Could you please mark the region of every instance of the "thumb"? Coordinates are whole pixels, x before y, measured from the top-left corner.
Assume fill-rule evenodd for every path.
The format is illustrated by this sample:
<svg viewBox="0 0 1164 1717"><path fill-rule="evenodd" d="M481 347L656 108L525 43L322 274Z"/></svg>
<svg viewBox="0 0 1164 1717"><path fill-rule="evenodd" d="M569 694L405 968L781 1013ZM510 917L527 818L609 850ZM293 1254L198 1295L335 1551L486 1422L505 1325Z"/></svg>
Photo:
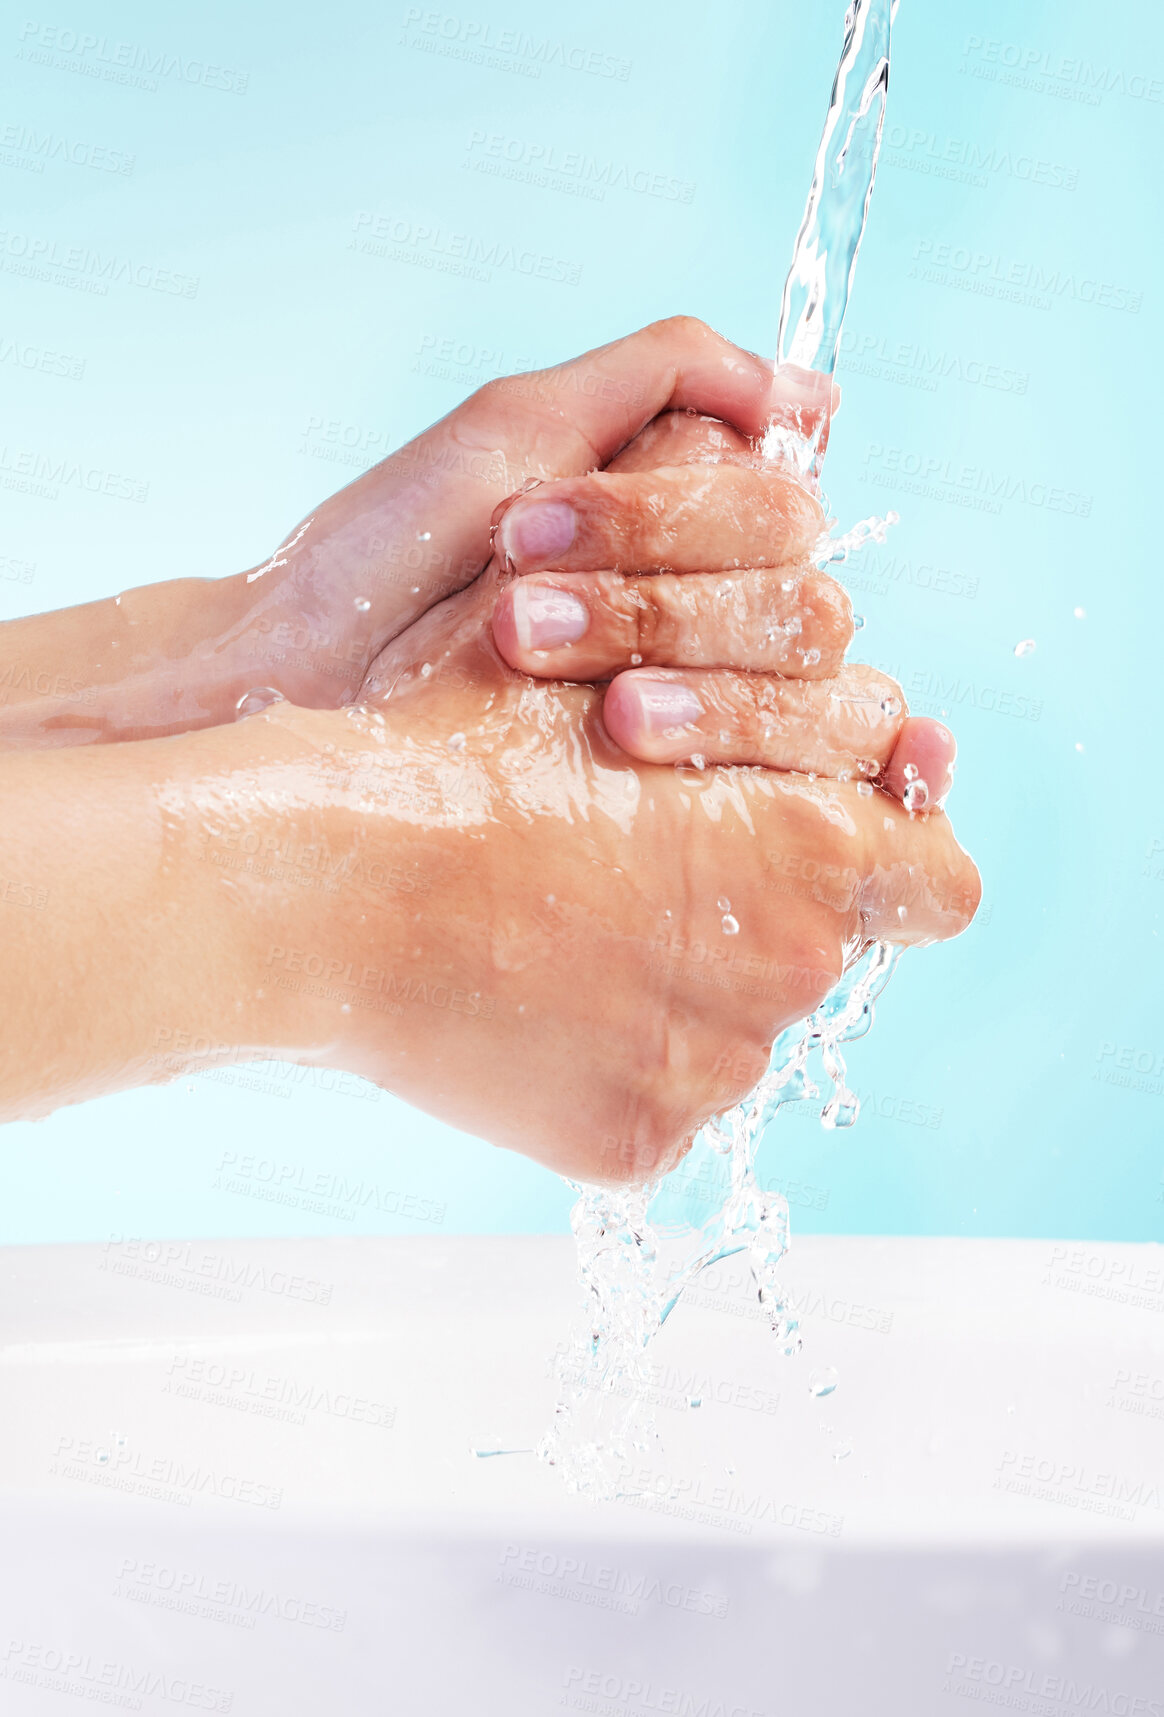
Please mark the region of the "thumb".
<svg viewBox="0 0 1164 1717"><path fill-rule="evenodd" d="M731 344L695 318L674 317L559 366L490 382L436 424L321 505L271 562L315 613L321 600L327 609L346 615L354 598L368 603L367 630L375 652L437 601L470 583L488 563L490 520L497 505L529 481L581 474L604 466L663 410L688 409L724 420L748 438L762 433L772 381L771 365Z"/></svg>
<svg viewBox="0 0 1164 1717"><path fill-rule="evenodd" d="M880 791L866 798L855 798L854 816L865 843L864 881L859 902L863 929L872 937L895 944L916 945L949 939L961 933L971 921L981 900L981 881L977 868L955 839L949 820L941 811L916 816Z"/></svg>

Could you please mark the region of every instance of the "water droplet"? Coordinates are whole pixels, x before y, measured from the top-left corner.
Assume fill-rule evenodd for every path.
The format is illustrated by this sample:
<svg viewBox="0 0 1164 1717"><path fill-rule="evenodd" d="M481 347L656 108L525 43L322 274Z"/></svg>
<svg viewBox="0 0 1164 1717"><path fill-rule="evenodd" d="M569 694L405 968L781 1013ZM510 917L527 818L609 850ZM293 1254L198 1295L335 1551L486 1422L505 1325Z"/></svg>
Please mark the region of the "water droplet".
<svg viewBox="0 0 1164 1717"><path fill-rule="evenodd" d="M871 783L865 779L857 783L857 791L860 796L864 797L868 797L872 796L874 789Z"/></svg>
<svg viewBox="0 0 1164 1717"><path fill-rule="evenodd" d="M1086 618L1086 610L1081 606L1076 606L1073 611L1073 614L1076 619L1082 619Z"/></svg>
<svg viewBox="0 0 1164 1717"><path fill-rule="evenodd" d="M849 1457L852 1452L852 1444L846 1440L837 1444L833 1450L833 1457L834 1461L839 1462Z"/></svg>
<svg viewBox="0 0 1164 1717"><path fill-rule="evenodd" d="M818 1398L823 1398L834 1392L838 1382L838 1374L836 1368L829 1366L816 1368L810 1375L808 1386L811 1395Z"/></svg>
<svg viewBox="0 0 1164 1717"><path fill-rule="evenodd" d="M688 1398L688 1407L693 1410L701 1408L702 1404L702 1398L697 1396Z"/></svg>
<svg viewBox="0 0 1164 1717"><path fill-rule="evenodd" d="M354 602L355 608L361 612L367 612L371 606L370 600L364 597L357 597Z"/></svg>
<svg viewBox="0 0 1164 1717"><path fill-rule="evenodd" d="M1082 742L1075 742L1074 750L1078 753L1082 753L1084 750L1084 746Z"/></svg>
<svg viewBox="0 0 1164 1717"><path fill-rule="evenodd" d="M880 772L880 764L874 760L868 759L857 759L857 767L860 773L867 778L871 778L877 776Z"/></svg>
<svg viewBox="0 0 1164 1717"><path fill-rule="evenodd" d="M854 1126L859 1115L859 1101L849 1093L842 1094L837 1092L824 1105L820 1114L820 1124L828 1130L842 1130Z"/></svg>
<svg viewBox="0 0 1164 1717"><path fill-rule="evenodd" d="M637 652L632 652L630 658L630 663L632 667L636 667L642 664L643 658L641 654Z"/></svg>
<svg viewBox="0 0 1164 1717"><path fill-rule="evenodd" d="M432 535L431 531L423 531L417 533L417 541L427 541L431 540Z"/></svg>
<svg viewBox="0 0 1164 1717"><path fill-rule="evenodd" d="M690 762L695 769L702 771L706 769L707 765L705 755L698 753L693 753Z"/></svg>
<svg viewBox="0 0 1164 1717"><path fill-rule="evenodd" d="M852 619L853 630L856 632L863 630L866 624L866 618L863 614L854 613Z"/></svg>
<svg viewBox="0 0 1164 1717"><path fill-rule="evenodd" d="M725 935L735 935L739 933L740 926L736 918L729 913L724 915L722 922L722 930Z"/></svg>
<svg viewBox="0 0 1164 1717"><path fill-rule="evenodd" d="M729 898L725 896L720 896L717 901L717 906L721 912L729 912L731 904Z"/></svg>
<svg viewBox="0 0 1164 1717"><path fill-rule="evenodd" d="M785 620L783 629L786 635L791 636L798 636L802 630L802 623L799 616L794 615Z"/></svg>
<svg viewBox="0 0 1164 1717"><path fill-rule="evenodd" d="M783 594L790 594L797 589L796 580L790 578L781 581L780 588Z"/></svg>
<svg viewBox="0 0 1164 1717"><path fill-rule="evenodd" d="M802 653L803 664L806 666L813 666L819 663L821 659L821 651L817 648L812 648Z"/></svg>
<svg viewBox="0 0 1164 1717"><path fill-rule="evenodd" d="M1036 648L1036 643L1034 639L1025 639L1016 644L1013 652L1016 657L1024 657L1034 652Z"/></svg>
<svg viewBox="0 0 1164 1717"><path fill-rule="evenodd" d="M455 752L464 752L466 745L466 737L463 732L457 731L449 737L448 744L449 749Z"/></svg>
<svg viewBox="0 0 1164 1717"><path fill-rule="evenodd" d="M107 1464L110 1458L110 1452L105 1449L100 1449L95 1452L95 1458L98 1463L103 1464Z"/></svg>
<svg viewBox="0 0 1164 1717"><path fill-rule="evenodd" d="M433 671L432 664L428 662L423 662L419 671L422 678L427 680L431 676Z"/></svg>
<svg viewBox="0 0 1164 1717"><path fill-rule="evenodd" d="M912 763L907 763L904 767L903 772L905 780L908 782L916 781L920 774L918 767Z"/></svg>
<svg viewBox="0 0 1164 1717"><path fill-rule="evenodd" d="M890 694L881 700L880 706L882 713L891 718L895 717L900 713L901 707L900 701L894 696Z"/></svg>
<svg viewBox="0 0 1164 1717"><path fill-rule="evenodd" d="M241 718L257 713L280 701L285 701L282 694L277 688L262 686L251 689L238 699L235 707L237 715Z"/></svg>
<svg viewBox="0 0 1164 1717"><path fill-rule="evenodd" d="M908 783L903 795L903 802L907 812L916 813L926 810L929 799L929 791L926 783L921 779Z"/></svg>
<svg viewBox="0 0 1164 1717"><path fill-rule="evenodd" d="M896 913L900 922L904 923L908 915L908 908L904 905L898 905L896 908Z"/></svg>

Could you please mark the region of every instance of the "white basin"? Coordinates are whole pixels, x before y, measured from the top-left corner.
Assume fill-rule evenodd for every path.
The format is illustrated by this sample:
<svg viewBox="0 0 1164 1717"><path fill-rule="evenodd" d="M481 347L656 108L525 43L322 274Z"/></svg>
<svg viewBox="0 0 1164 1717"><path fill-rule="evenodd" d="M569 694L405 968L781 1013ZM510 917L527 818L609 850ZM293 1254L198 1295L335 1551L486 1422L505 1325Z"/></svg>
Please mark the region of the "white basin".
<svg viewBox="0 0 1164 1717"><path fill-rule="evenodd" d="M742 1263L728 1261L677 1312L656 1346L660 1449L639 1463L633 1501L595 1505L568 1494L558 1475L525 1453L480 1459L471 1448L526 1448L542 1434L554 1402L549 1357L569 1330L575 1302L572 1244L564 1239L493 1238L171 1242L16 1248L0 1251L4 1409L0 1438L0 1711L76 1713L78 1699L158 1713L177 1708L312 1717L541 1717L559 1711L678 1717L936 1717L982 1703L1028 1711L1164 1717L1164 1247L1036 1242L811 1238L796 1241L784 1274L807 1337L802 1357L782 1359L751 1306ZM833 1366L836 1392L814 1398L809 1377Z"/></svg>

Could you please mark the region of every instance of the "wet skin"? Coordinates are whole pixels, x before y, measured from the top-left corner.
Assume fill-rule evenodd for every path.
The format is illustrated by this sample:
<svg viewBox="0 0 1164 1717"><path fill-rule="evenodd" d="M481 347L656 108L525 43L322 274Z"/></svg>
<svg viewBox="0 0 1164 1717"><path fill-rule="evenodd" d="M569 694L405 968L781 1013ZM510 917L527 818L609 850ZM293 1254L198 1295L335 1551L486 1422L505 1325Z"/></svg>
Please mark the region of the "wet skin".
<svg viewBox="0 0 1164 1717"><path fill-rule="evenodd" d="M15 750L0 764L6 875L37 880L42 910L13 915L0 1099L9 1118L197 1067L273 1055L361 1072L458 1125L585 1179L639 1177L674 1159L702 1120L740 1096L763 1068L773 1036L824 996L846 959L871 935L916 943L956 934L974 913L979 881L940 812L912 816L899 803L911 769L944 795L953 742L939 725L908 720L898 687L839 662L852 630L848 600L806 558L820 521L811 496L756 464L751 444L771 406L771 373L697 324L662 325L560 370L486 390L407 450L332 499L257 578L151 587L121 601L0 628L0 663L36 651L80 675L94 660L94 630L126 627L118 670L89 671L87 717L11 704L5 718ZM289 702L233 722L235 701L252 685L281 683L268 639L306 612L350 658L339 675L319 656L282 677ZM586 609L586 627L574 640L537 650L538 584ZM430 525L435 558L416 589L369 582L364 547L376 532L378 566L399 565ZM450 446L502 459L503 480L435 457ZM545 504L557 509L558 538L517 528ZM509 504L516 471L544 485ZM741 767L675 768L693 754ZM134 746L72 743L164 733Z"/></svg>

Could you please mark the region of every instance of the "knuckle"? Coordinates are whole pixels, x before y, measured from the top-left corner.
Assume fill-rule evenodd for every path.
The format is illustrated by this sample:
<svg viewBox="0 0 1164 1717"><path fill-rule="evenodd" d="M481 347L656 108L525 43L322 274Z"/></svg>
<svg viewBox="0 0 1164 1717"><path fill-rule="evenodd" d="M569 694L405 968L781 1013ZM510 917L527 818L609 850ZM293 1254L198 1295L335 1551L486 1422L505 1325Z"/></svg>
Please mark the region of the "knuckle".
<svg viewBox="0 0 1164 1717"><path fill-rule="evenodd" d="M698 317L682 314L678 314L657 320L650 325L650 332L669 340L679 340L696 341L715 337L714 332L707 323Z"/></svg>

